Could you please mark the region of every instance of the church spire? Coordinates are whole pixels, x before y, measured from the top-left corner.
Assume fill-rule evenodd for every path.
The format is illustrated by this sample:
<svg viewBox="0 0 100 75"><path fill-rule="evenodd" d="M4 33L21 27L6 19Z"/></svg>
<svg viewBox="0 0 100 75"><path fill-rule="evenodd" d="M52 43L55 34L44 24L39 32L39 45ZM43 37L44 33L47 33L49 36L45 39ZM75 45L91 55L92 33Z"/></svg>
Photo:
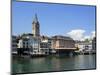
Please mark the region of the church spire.
<svg viewBox="0 0 100 75"><path fill-rule="evenodd" d="M36 13L33 21L32 24L32 32L34 37L39 37L40 35L40 27L37 15Z"/></svg>
<svg viewBox="0 0 100 75"><path fill-rule="evenodd" d="M35 19L34 17L33 23L38 23L38 18L36 13L35 15Z"/></svg>

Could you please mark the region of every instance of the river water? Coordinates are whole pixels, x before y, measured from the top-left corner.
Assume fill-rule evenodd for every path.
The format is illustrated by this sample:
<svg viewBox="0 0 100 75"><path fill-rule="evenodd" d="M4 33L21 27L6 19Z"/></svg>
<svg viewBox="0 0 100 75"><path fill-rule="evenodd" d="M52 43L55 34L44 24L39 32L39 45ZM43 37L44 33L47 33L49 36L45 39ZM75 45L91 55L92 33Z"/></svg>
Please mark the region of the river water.
<svg viewBox="0 0 100 75"><path fill-rule="evenodd" d="M59 57L51 56L44 57L32 58L22 58L14 57L12 60L12 73L25 73L34 72L32 73L37 72L42 72L55 71L59 71L66 70L66 71L70 70L74 70L89 69L95 69L96 67L96 58L95 54L93 55L84 55L70 56Z"/></svg>

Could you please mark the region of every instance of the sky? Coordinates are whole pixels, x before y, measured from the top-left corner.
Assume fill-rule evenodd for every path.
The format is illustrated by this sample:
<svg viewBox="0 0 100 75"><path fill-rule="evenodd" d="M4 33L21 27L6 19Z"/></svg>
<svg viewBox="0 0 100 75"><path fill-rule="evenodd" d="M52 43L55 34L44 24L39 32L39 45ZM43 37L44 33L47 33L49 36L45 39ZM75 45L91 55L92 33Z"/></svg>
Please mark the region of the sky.
<svg viewBox="0 0 100 75"><path fill-rule="evenodd" d="M95 13L96 7L94 6L88 6L78 5L62 4L58 4L42 3L26 2L17 2L13 1L12 4L12 34L14 35L18 35L24 33L32 33L32 23L34 19L35 14L37 14L38 19L40 24L40 34L43 35L49 36L60 35L69 36L76 40L78 39L81 40L84 38L90 38L95 36L95 25L96 27L95 15L96 11Z"/></svg>

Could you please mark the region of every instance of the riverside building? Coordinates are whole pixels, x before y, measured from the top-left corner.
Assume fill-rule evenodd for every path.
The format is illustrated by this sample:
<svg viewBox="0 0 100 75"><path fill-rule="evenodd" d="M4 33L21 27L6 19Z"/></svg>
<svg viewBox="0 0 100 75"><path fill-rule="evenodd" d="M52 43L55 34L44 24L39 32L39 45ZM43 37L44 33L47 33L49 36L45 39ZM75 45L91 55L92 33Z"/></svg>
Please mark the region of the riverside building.
<svg viewBox="0 0 100 75"><path fill-rule="evenodd" d="M79 51L91 51L92 49L92 43L91 42L81 41L76 41L75 45L79 48Z"/></svg>
<svg viewBox="0 0 100 75"><path fill-rule="evenodd" d="M30 33L24 34L21 35L21 38L19 39L18 47L19 49L23 49L23 52L25 51L25 52L27 52L28 54L30 54L30 55L34 55L34 54L41 54L41 51L40 51L40 41L38 37L33 37L33 34ZM26 51L25 50L26 50Z"/></svg>
<svg viewBox="0 0 100 75"><path fill-rule="evenodd" d="M72 38L64 36L58 35L57 36L53 36L52 39L52 49L55 50L57 54L67 54L74 53L72 52L76 50L75 46L75 42Z"/></svg>
<svg viewBox="0 0 100 75"><path fill-rule="evenodd" d="M35 13L35 17L32 23L32 33L25 33L19 36L18 39L18 44L17 42L18 46L18 50L17 50L19 54L23 54L38 55L49 55L51 53L55 53L59 54L66 53L64 54L68 53L68 54L76 50L75 46L75 42L72 38L64 36L59 35L51 37L43 36L40 35L40 23L39 23L37 15Z"/></svg>
<svg viewBox="0 0 100 75"><path fill-rule="evenodd" d="M46 55L49 55L52 49L51 48L51 38L50 38L46 36L41 36L41 40L40 47L41 51L45 52Z"/></svg>

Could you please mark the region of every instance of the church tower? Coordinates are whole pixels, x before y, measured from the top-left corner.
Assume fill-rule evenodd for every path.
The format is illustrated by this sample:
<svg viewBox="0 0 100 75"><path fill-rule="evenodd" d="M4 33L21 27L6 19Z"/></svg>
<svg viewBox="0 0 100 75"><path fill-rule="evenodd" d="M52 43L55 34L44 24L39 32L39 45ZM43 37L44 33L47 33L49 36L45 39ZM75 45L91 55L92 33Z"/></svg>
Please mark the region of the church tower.
<svg viewBox="0 0 100 75"><path fill-rule="evenodd" d="M35 14L35 17L32 23L32 31L33 37L39 37L40 35L40 28L38 18L37 19L37 14Z"/></svg>

